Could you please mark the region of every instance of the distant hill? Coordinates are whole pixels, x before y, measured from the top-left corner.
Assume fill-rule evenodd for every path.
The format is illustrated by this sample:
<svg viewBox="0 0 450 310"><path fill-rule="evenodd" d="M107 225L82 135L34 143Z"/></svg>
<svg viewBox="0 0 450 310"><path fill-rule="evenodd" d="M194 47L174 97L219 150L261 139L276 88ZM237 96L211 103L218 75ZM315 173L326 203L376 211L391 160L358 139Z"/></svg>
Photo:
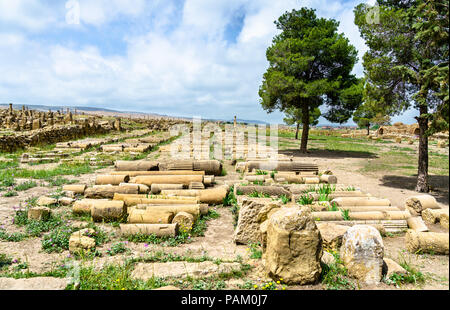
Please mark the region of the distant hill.
<svg viewBox="0 0 450 310"><path fill-rule="evenodd" d="M72 112L75 108L79 112L106 112L111 115L117 114L132 115L149 115L155 117L163 117L185 119L190 119L190 117L176 116L170 116L162 114L152 113L139 112L135 111L121 111L110 109L95 107L91 107L69 106L71 107L63 106L34 105L25 104L25 108L26 107L33 110L43 111L47 111L51 110L53 112L63 109L64 111L68 108L70 108ZM262 121L257 120L253 120L237 119L237 123L260 124L264 124L269 125L269 123ZM208 121L221 121L231 123L235 120L213 119L202 119ZM17 110L23 109L21 104L13 104L13 108ZM6 103L0 103L0 108L8 108L10 104Z"/></svg>

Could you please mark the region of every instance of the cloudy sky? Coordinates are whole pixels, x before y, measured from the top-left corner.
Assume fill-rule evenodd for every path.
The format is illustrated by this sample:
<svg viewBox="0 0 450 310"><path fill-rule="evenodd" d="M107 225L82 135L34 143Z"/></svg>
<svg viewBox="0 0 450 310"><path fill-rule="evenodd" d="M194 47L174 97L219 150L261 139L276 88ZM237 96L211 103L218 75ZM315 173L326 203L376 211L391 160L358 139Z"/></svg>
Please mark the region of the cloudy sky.
<svg viewBox="0 0 450 310"><path fill-rule="evenodd" d="M340 29L357 49L361 58L366 48L353 21L353 8L362 1L343 0L101 0L0 0L0 103L41 104L60 106L93 106L128 111L150 112L178 116L200 116L204 118L231 119L236 115L243 119L258 119L273 123L282 122L283 114L275 112L269 115L260 107L258 93L263 74L268 67L265 52L277 30L273 22L283 13L303 6L315 8L318 16L337 19L340 23ZM414 110L394 119L409 123L413 122ZM354 69L355 74L362 76L362 67L360 63ZM77 20L79 7L79 24Z"/></svg>

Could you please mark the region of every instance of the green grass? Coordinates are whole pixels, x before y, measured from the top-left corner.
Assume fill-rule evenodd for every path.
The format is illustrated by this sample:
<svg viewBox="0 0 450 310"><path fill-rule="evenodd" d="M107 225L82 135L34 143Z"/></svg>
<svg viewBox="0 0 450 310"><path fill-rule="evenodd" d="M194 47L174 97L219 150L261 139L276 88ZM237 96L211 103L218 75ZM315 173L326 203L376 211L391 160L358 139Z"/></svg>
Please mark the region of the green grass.
<svg viewBox="0 0 450 310"><path fill-rule="evenodd" d="M79 182L76 180L71 180L64 178L57 176L59 177L53 178L48 178L44 180L50 183L48 184L53 187L57 187L68 184L73 184Z"/></svg>
<svg viewBox="0 0 450 310"><path fill-rule="evenodd" d="M154 234L136 234L125 237L125 241L126 240L130 242L140 243L161 244L165 246L173 247L177 246L181 244L188 243L192 241L192 237L204 236L207 226L207 221L217 218L221 215L211 208L206 215L201 215L195 222L190 232L180 231L177 236L171 237L167 236L159 237Z"/></svg>
<svg viewBox="0 0 450 310"><path fill-rule="evenodd" d="M341 213L344 221L348 221L350 220L349 211L348 209L341 209Z"/></svg>
<svg viewBox="0 0 450 310"><path fill-rule="evenodd" d="M283 194L284 195L280 195L280 198L283 204L287 204L290 200L290 198Z"/></svg>
<svg viewBox="0 0 450 310"><path fill-rule="evenodd" d="M28 236L27 234L21 233L19 232L9 233L2 229L0 229L0 239L9 242L19 242L24 240L29 237Z"/></svg>
<svg viewBox="0 0 450 310"><path fill-rule="evenodd" d="M297 203L301 204L302 205L309 205L313 203L314 199L312 196L306 195L301 195L297 201Z"/></svg>
<svg viewBox="0 0 450 310"><path fill-rule="evenodd" d="M37 183L34 181L26 181L14 187L14 190L19 191L25 191L29 189L33 188L37 186Z"/></svg>
<svg viewBox="0 0 450 310"><path fill-rule="evenodd" d="M260 243L249 243L248 246L249 246L250 256L251 259L261 259L262 257L262 252Z"/></svg>
<svg viewBox="0 0 450 310"><path fill-rule="evenodd" d="M355 285L348 279L348 270L344 266L342 262L338 253L330 253L335 257L335 262L328 264L322 264L322 270L320 278L321 278L321 283L325 285L328 290L351 290L355 289Z"/></svg>
<svg viewBox="0 0 450 310"><path fill-rule="evenodd" d="M266 193L262 193L255 191L254 191L247 195L250 197L259 198L270 198L270 195Z"/></svg>
<svg viewBox="0 0 450 310"><path fill-rule="evenodd" d="M5 254L1 253L0 256L0 270L1 270L6 267L12 264L13 263L11 258Z"/></svg>
<svg viewBox="0 0 450 310"><path fill-rule="evenodd" d="M168 284L161 279L157 278L153 278L146 281L131 278L131 273L135 265L127 263L123 264L117 264L105 266L99 270L95 270L94 266L81 266L79 273L79 285L78 289L83 290L148 290L157 288L168 285ZM74 289L74 284L70 284L66 289Z"/></svg>
<svg viewBox="0 0 450 310"><path fill-rule="evenodd" d="M79 175L93 172L95 169L90 166L88 162L83 162L84 163L62 164L58 165L56 168L50 169L37 170L17 169L13 170L9 169L0 171L0 179L10 178L11 177L31 179L48 179L62 175L73 175L77 176Z"/></svg>
<svg viewBox="0 0 450 310"><path fill-rule="evenodd" d="M336 187L334 185L326 184L321 184L323 185L319 185L316 189L315 187L315 192L319 194L324 194L328 195L333 193L335 191Z"/></svg>
<svg viewBox="0 0 450 310"><path fill-rule="evenodd" d="M7 192L3 194L3 197L9 197L18 196L18 193L16 191L11 190L7 191Z"/></svg>

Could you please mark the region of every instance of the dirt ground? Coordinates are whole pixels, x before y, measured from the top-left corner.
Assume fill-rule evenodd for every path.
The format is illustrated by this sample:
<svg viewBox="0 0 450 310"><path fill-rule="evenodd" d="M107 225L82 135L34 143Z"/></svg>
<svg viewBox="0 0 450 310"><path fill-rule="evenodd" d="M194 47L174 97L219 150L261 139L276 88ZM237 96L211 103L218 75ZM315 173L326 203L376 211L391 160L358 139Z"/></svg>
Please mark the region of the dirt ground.
<svg viewBox="0 0 450 310"><path fill-rule="evenodd" d="M239 255L255 267L245 279L234 279L227 281L228 289L236 288L246 280L257 282L270 281L262 273L262 260L249 260L248 245L236 245L233 241L233 233L234 229L231 211L225 207L214 207L221 217L209 221L204 237L195 237L192 242L173 247L140 243L128 243L129 252L111 257L105 255L94 259L92 263L98 267L111 262L121 262L126 257L138 257L153 251L161 251L183 255L199 256L206 255L224 260L233 260ZM402 208L407 197L414 195L414 178L410 178L387 174L371 175L365 175L358 172L368 158L354 157L350 152L347 157L341 152L337 154L325 151L313 151L307 154L301 154L295 149L289 149L279 152L293 157L297 160L301 160L318 164L320 170L329 169L338 177L338 183L356 186L376 197L391 199L392 205ZM398 261L404 259L427 276L427 281L423 286L411 285L404 285L399 289L449 289L449 255L418 255L408 253L405 248L404 235L383 238L385 249L385 256ZM0 252L29 263L29 271L40 273L51 270L69 256L69 252L47 254L42 251L40 238L33 238L18 242L10 242L0 241ZM15 197L0 197L0 225L10 232L21 230L11 223L16 209L25 206L24 201L29 198L47 194L54 192L56 188L47 188L43 182L39 180L40 186L21 192ZM443 183L435 187L435 191L431 193L443 208L449 208L448 185L448 175ZM81 183L92 184L96 174L112 171L112 166L98 171L94 174L86 174L78 177L68 176L68 178L77 180ZM234 171L234 167L229 162L225 162L225 167L228 173L223 177L216 177L216 180L238 180L240 175ZM381 282L379 285L369 287L361 284L360 289L397 289ZM323 289L322 284L310 286L291 286L286 289ZM104 230L117 233L119 229L108 224L99 224ZM430 230L438 232L449 232L436 225L429 225ZM99 247L100 252L110 248L112 241ZM60 207L57 212L68 212L71 207ZM25 181L17 179L18 183Z"/></svg>

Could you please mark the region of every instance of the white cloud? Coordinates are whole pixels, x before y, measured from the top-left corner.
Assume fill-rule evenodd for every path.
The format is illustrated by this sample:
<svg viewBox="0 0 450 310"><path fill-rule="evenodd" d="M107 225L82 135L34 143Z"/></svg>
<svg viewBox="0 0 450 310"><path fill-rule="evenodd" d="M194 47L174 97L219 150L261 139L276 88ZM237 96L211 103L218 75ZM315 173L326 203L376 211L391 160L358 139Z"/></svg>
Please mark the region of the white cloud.
<svg viewBox="0 0 450 310"><path fill-rule="evenodd" d="M277 30L273 21L286 11L303 6L317 7L317 15L341 20L340 28L358 49L364 49L364 44L353 21L353 8L356 3L343 3L339 1L304 1L299 4L296 0L278 1L223 0L211 1L186 0L181 12L178 1L110 0L79 0L81 11L81 24L94 26L106 33L110 30L109 24L119 19L134 23L146 23L137 25L141 31L124 33L125 50L112 55L103 52L103 40L84 42L80 35L76 44L27 39L27 31L1 30L0 35L0 66L2 70L0 77L0 102L12 102L30 104L51 104L61 106L88 105L124 110L137 110L167 114L231 119L235 114L240 118L282 121L281 113L268 114L260 108L258 92L267 64L265 52ZM6 15L9 22L16 16L22 17L16 24L31 28L45 38L45 28L51 24L64 30L68 26L63 24L64 16L60 7L48 7L34 0L35 9L29 10L23 7L25 1L19 1L17 5L6 7L4 0L0 0L0 25ZM246 12L242 30L235 43L227 42L224 33L233 16L239 9ZM32 25L39 22L39 17L32 12L45 12L48 19L34 29ZM82 34L90 28L82 26ZM360 67L354 70L362 74Z"/></svg>

